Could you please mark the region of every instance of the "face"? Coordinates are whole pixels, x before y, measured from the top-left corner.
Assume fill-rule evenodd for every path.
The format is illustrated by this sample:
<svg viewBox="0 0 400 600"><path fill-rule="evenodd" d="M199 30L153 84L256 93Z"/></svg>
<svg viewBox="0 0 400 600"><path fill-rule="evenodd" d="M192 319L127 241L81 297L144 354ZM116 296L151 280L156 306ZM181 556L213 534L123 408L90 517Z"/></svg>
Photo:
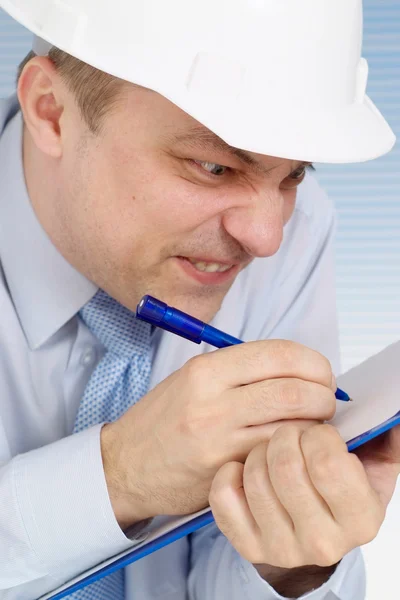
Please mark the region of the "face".
<svg viewBox="0 0 400 600"><path fill-rule="evenodd" d="M256 257L270 257L279 249L285 225L294 210L297 186L304 178L306 168L304 163L237 151L231 148L193 119L156 93L127 86L118 105L106 118L101 132L96 135L90 133L72 104L60 119L62 154L49 177L54 191L38 208L48 233L65 258L81 272L133 311L143 294L150 294L203 320L210 320L216 313L238 274Z"/></svg>

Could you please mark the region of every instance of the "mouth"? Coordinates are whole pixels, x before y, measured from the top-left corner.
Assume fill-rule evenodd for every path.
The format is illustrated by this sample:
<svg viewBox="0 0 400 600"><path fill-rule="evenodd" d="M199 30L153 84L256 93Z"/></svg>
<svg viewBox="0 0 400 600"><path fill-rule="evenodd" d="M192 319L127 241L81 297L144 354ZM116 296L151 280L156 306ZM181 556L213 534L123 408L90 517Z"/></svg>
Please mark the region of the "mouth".
<svg viewBox="0 0 400 600"><path fill-rule="evenodd" d="M219 262L197 258L177 257L179 265L184 271L188 275L193 279L200 283L210 285L216 285L228 282L234 278L240 270L241 266L240 264L236 264L224 262Z"/></svg>

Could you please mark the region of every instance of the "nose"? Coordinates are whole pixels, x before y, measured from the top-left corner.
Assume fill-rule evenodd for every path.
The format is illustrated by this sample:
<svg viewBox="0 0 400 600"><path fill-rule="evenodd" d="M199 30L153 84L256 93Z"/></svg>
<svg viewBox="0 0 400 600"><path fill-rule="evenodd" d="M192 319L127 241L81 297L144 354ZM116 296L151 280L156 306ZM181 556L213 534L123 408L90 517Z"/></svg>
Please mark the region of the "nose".
<svg viewBox="0 0 400 600"><path fill-rule="evenodd" d="M223 225L228 234L238 241L248 254L254 257L266 257L274 255L278 250L282 242L284 222L284 200L282 194L278 191L269 191L262 194L254 194L251 198L247 197L244 202L228 209L223 215Z"/></svg>

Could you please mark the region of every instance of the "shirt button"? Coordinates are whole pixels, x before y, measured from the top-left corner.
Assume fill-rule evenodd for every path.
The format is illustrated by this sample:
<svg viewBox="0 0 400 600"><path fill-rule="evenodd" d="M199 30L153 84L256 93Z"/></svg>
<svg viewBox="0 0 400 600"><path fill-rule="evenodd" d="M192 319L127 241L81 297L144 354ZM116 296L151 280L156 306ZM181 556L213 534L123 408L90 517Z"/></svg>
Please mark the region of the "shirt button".
<svg viewBox="0 0 400 600"><path fill-rule="evenodd" d="M83 366L88 366L94 363L95 357L95 351L91 348L87 348L83 353L81 357L80 361Z"/></svg>

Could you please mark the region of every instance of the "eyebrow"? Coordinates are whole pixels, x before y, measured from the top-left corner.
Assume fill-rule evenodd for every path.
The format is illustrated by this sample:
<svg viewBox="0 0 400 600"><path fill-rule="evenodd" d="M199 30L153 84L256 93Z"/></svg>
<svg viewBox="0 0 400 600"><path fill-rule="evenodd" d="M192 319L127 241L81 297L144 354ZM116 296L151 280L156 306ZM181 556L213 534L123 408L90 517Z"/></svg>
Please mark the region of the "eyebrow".
<svg viewBox="0 0 400 600"><path fill-rule="evenodd" d="M228 154L237 158L254 172L258 174L266 175L280 165L273 165L269 168L256 159L249 153L245 151L229 145L221 138L212 132L201 127L195 127L184 133L168 136L168 141L174 143L183 144L194 149L213 150ZM293 171L295 171L302 167L309 167L313 169L312 162L300 161Z"/></svg>

